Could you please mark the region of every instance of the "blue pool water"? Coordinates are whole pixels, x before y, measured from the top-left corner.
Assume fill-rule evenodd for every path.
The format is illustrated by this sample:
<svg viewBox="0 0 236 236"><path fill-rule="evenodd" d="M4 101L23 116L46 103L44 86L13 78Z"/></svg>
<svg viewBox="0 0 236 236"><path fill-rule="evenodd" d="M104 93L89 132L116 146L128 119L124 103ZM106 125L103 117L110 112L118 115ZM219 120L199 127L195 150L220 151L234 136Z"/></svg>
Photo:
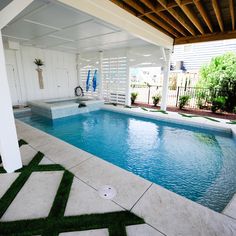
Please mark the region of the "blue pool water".
<svg viewBox="0 0 236 236"><path fill-rule="evenodd" d="M29 124L101 158L118 166L145 178L183 196L219 212L223 210L236 191L236 144L230 134L219 133L190 128L147 119L134 117L123 114L102 110L59 119L53 122L39 116L29 115L18 118Z"/></svg>

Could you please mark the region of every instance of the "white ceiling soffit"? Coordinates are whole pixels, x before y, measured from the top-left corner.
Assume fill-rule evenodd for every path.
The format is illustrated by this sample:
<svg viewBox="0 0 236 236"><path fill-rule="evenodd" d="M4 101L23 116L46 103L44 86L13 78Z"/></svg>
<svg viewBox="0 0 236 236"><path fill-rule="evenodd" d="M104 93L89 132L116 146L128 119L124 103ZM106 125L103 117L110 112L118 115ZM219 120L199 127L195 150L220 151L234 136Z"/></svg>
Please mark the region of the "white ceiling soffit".
<svg viewBox="0 0 236 236"><path fill-rule="evenodd" d="M122 30L121 29L87 14L67 6L50 1L44 0L36 0L31 4L5 27L2 31L3 36L5 40L17 41L26 46L31 46L75 53L87 51L91 51L108 50L113 48L130 47L143 45L147 45L148 43Z"/></svg>
<svg viewBox="0 0 236 236"><path fill-rule="evenodd" d="M88 14L92 15L104 21L109 22L117 27L118 27L129 32L133 35L155 45L170 49L172 49L173 43L173 39L160 31L134 16L118 6L107 0L56 0L65 5L84 12Z"/></svg>

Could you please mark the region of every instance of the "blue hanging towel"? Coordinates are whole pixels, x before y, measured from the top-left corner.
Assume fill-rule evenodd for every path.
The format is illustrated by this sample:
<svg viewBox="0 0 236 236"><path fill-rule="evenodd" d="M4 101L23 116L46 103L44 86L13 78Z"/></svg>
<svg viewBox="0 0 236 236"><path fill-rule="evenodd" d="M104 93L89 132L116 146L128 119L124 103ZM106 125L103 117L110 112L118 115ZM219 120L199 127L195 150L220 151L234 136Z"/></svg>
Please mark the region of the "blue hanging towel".
<svg viewBox="0 0 236 236"><path fill-rule="evenodd" d="M93 89L94 93L95 92L97 85L97 70L95 70L92 83Z"/></svg>
<svg viewBox="0 0 236 236"><path fill-rule="evenodd" d="M88 70L88 73L86 83L86 91L88 91L90 86L89 82L90 78L90 70Z"/></svg>

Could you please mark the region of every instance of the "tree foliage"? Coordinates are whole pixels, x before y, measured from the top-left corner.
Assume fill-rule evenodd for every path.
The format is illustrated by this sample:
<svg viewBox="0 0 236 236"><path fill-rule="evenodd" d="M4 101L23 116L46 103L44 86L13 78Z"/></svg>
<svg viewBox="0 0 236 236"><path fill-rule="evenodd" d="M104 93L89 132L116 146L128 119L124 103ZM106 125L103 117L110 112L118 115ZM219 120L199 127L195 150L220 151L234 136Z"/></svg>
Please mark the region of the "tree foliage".
<svg viewBox="0 0 236 236"><path fill-rule="evenodd" d="M197 85L199 87L209 88L212 93L212 99L217 98L215 97L221 96L225 97L226 101L225 102L225 109L228 111L232 111L236 105L236 54L232 52L229 52L211 59L211 62L207 65L203 65L200 70L200 79Z"/></svg>

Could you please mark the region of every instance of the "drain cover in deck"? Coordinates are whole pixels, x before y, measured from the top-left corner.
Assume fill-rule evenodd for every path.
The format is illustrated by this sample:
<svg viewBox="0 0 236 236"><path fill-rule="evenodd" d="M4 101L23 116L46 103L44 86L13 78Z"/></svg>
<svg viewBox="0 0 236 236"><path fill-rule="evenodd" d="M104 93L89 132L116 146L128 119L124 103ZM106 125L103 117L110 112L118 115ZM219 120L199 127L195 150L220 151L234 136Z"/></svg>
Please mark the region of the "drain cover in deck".
<svg viewBox="0 0 236 236"><path fill-rule="evenodd" d="M117 192L115 188L109 185L104 185L106 186L103 186L98 190L99 196L105 199L112 199L116 196Z"/></svg>

